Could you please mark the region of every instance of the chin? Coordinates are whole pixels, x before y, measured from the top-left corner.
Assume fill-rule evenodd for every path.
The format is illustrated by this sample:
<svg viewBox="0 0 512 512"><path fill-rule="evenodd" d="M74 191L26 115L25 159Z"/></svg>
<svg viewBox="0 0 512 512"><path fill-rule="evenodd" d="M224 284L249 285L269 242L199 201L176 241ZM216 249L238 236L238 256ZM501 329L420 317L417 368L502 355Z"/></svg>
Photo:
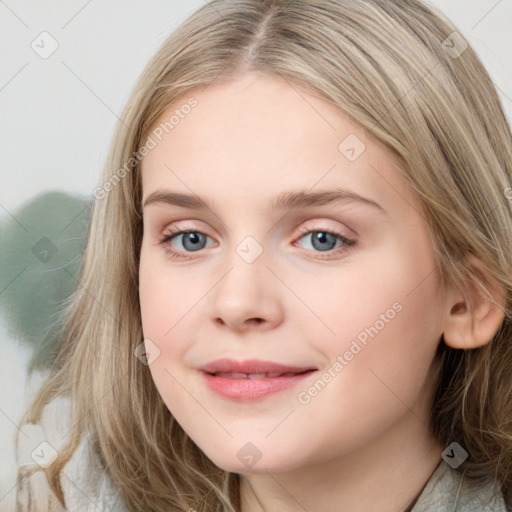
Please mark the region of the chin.
<svg viewBox="0 0 512 512"><path fill-rule="evenodd" d="M298 460L293 454L280 458L274 449L267 448L271 451L271 455L265 458L265 449L257 450L259 449L249 442L240 447L234 448L235 456L228 459L224 456L218 457L219 453L211 454L204 452L207 457L218 467L229 472L241 474L260 474L269 472L274 473L281 473L296 469L304 464L304 460ZM231 448L226 448L221 451L225 455L226 451L231 450Z"/></svg>

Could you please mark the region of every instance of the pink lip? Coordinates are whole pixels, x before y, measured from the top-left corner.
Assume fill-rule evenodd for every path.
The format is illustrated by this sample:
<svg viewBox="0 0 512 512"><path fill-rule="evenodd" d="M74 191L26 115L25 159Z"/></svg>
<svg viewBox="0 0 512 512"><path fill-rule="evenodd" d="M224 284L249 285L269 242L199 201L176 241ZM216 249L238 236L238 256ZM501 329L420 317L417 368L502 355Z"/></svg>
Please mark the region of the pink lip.
<svg viewBox="0 0 512 512"><path fill-rule="evenodd" d="M247 402L264 398L270 395L293 387L314 372L317 368L292 366L253 359L240 362L226 358L216 360L199 367L208 387L217 394L234 401ZM217 372L226 373L245 373L249 374L264 373L295 373L295 375L251 379L247 378L234 378L212 375Z"/></svg>
<svg viewBox="0 0 512 512"><path fill-rule="evenodd" d="M197 369L210 374L219 372L226 373L273 373L277 372L284 373L301 373L310 370L317 370L313 367L301 367L284 365L277 363L255 359L251 359L243 361L237 361L233 359L225 358L213 360L200 367Z"/></svg>

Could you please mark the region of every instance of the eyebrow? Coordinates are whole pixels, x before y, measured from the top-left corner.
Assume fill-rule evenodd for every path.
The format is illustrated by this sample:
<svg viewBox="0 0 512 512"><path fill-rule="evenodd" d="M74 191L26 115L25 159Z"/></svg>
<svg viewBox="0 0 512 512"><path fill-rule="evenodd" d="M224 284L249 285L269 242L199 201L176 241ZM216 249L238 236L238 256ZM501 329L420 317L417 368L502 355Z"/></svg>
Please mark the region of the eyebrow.
<svg viewBox="0 0 512 512"><path fill-rule="evenodd" d="M356 202L377 209L383 213L387 213L383 207L374 201L351 190L340 188L316 192L298 191L290 191L284 192L271 201L269 206L271 211L275 212L280 210L298 208L305 208L313 206L318 206L329 205L337 203ZM211 209L205 200L196 195L174 192L163 189L151 193L145 200L142 207L144 208L151 204L165 204L180 207L201 210Z"/></svg>

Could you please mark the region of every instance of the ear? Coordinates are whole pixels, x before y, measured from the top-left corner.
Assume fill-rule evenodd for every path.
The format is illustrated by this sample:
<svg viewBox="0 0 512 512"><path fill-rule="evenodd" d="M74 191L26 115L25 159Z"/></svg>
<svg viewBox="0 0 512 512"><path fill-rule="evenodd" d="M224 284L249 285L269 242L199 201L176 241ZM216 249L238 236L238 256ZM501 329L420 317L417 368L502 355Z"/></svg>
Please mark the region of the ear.
<svg viewBox="0 0 512 512"><path fill-rule="evenodd" d="M474 275L479 275L485 284L485 291L478 287L475 280L471 284L465 295L460 291L452 291L449 295L449 303L447 304L450 309L445 325L445 329L443 333L444 342L450 347L458 349L473 349L484 345L491 341L504 319L504 309L506 301L506 293L503 287L496 282L478 259L471 255L468 258L470 266L474 269Z"/></svg>

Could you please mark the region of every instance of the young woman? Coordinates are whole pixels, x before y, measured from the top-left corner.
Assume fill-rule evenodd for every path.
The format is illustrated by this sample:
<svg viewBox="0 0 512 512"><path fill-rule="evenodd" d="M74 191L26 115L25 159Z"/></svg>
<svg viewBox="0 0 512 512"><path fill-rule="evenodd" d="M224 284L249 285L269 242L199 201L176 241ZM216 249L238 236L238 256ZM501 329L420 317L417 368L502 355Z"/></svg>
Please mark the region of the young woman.
<svg viewBox="0 0 512 512"><path fill-rule="evenodd" d="M41 426L43 435L29 453L32 464L20 463L18 495L19 510L50 510L241 511L507 511L512 499L512 333L511 329L512 253L512 136L495 88L479 59L451 22L417 0L394 2L386 0L216 0L199 9L166 42L146 68L122 116L102 182L98 186L81 273L54 369L24 419Z"/></svg>

